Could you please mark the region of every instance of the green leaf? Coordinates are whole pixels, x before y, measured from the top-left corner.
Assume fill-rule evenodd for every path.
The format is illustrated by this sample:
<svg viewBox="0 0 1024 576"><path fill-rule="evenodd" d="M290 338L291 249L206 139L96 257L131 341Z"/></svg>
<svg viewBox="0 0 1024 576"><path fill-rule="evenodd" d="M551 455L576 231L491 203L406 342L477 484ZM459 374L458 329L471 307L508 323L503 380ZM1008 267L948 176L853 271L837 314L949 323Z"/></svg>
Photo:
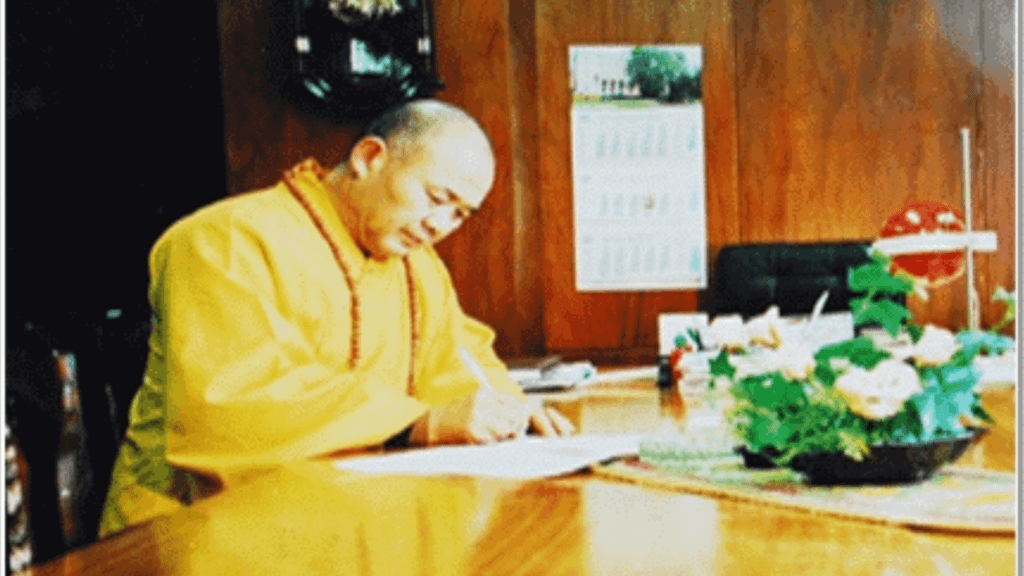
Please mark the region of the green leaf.
<svg viewBox="0 0 1024 576"><path fill-rule="evenodd" d="M1002 286L998 286L993 295L993 300L997 301L1004 302L1006 306L1003 317L992 329L993 332L997 332L1007 325L1014 321L1016 317L1016 292L1012 293L1005 290Z"/></svg>
<svg viewBox="0 0 1024 576"><path fill-rule="evenodd" d="M916 405L912 402L908 402L904 404L904 409L888 421L888 425L884 432L889 438L889 442L917 442L922 434L921 422L918 414Z"/></svg>
<svg viewBox="0 0 1024 576"><path fill-rule="evenodd" d="M928 441L934 438L935 432L940 424L936 412L936 407L935 394L928 391L911 398L908 403L912 404L917 415L919 422L920 436L922 441Z"/></svg>
<svg viewBox="0 0 1024 576"><path fill-rule="evenodd" d="M941 378L943 391L956 392L972 391L980 378L978 371L973 365L962 366L952 365L941 366Z"/></svg>
<svg viewBox="0 0 1024 576"><path fill-rule="evenodd" d="M980 402L975 402L971 408L971 414L977 418L987 423L992 424L996 423L994 419L983 407Z"/></svg>
<svg viewBox="0 0 1024 576"><path fill-rule="evenodd" d="M976 397L972 391L967 390L945 395L937 409L947 415L950 420L959 421L960 414L970 414L975 403Z"/></svg>
<svg viewBox="0 0 1024 576"><path fill-rule="evenodd" d="M699 332L695 328L691 327L687 327L687 333L691 340L694 344L698 350L703 349L703 344Z"/></svg>
<svg viewBox="0 0 1024 576"><path fill-rule="evenodd" d="M915 323L911 322L907 322L905 326L912 340L915 344L920 341L920 339L923 334L923 328L919 325Z"/></svg>
<svg viewBox="0 0 1024 576"><path fill-rule="evenodd" d="M873 342L864 335L856 338L850 339L834 344L822 347L815 355L815 360L821 365L828 366L828 361L832 358L840 357L847 358L855 365L869 370L882 361L891 357L891 353L876 348Z"/></svg>
<svg viewBox="0 0 1024 576"><path fill-rule="evenodd" d="M964 354L972 359L977 354L983 351L987 354L992 355L1000 355L1013 348L1013 338L990 332L974 331L962 331L956 335L956 340Z"/></svg>
<svg viewBox="0 0 1024 576"><path fill-rule="evenodd" d="M865 296L866 297L854 298L850 298L849 305L850 309L854 316L855 326L859 326L861 323L858 319L866 308L870 305L871 299Z"/></svg>
<svg viewBox="0 0 1024 576"><path fill-rule="evenodd" d="M874 348L873 342L867 337L862 336L851 339L848 339L837 343L828 345L821 347L815 355L816 361L820 363L827 363L828 360L835 357L849 357L861 350Z"/></svg>
<svg viewBox="0 0 1024 576"><path fill-rule="evenodd" d="M814 368L813 377L815 378L824 385L828 387L832 387L837 377L836 373L827 362L818 362Z"/></svg>
<svg viewBox="0 0 1024 576"><path fill-rule="evenodd" d="M1008 291L1001 285L997 286L993 294L993 300L1003 302L1008 305L1015 305L1016 301L1016 294Z"/></svg>
<svg viewBox="0 0 1024 576"><path fill-rule="evenodd" d="M913 291L913 283L906 278L892 275L885 266L876 262L867 263L851 269L848 276L848 286L852 292L867 292L872 291L896 295L908 294Z"/></svg>
<svg viewBox="0 0 1024 576"><path fill-rule="evenodd" d="M876 262L870 262L851 268L848 274L847 284L851 291L858 292L866 292L874 287L877 279L887 276L888 273L885 267Z"/></svg>
<svg viewBox="0 0 1024 576"><path fill-rule="evenodd" d="M730 364L728 351L724 347L717 357L709 361L710 374L713 376L724 376L728 378L733 378L736 372L736 368Z"/></svg>
<svg viewBox="0 0 1024 576"><path fill-rule="evenodd" d="M916 443L920 442L920 436L915 434L907 428L901 428L893 431L889 436L890 443Z"/></svg>
<svg viewBox="0 0 1024 576"><path fill-rule="evenodd" d="M931 395L932 399L931 412L931 429L937 436L939 432L959 432L963 430L960 420L960 414L969 414L974 403L975 397L973 393L969 391Z"/></svg>
<svg viewBox="0 0 1024 576"><path fill-rule="evenodd" d="M873 250L869 248L867 253L874 263L883 267L886 269L889 269L891 262L891 258L883 252L877 250Z"/></svg>
<svg viewBox="0 0 1024 576"><path fill-rule="evenodd" d="M949 428L944 428L940 431L939 435L945 437L957 437L963 434L966 430L965 426L959 420L952 421Z"/></svg>
<svg viewBox="0 0 1024 576"><path fill-rule="evenodd" d="M910 318L911 314L907 308L897 303L887 300L879 300L861 311L859 315L855 316L855 323L858 325L874 321L880 323L887 332L894 337L898 334L902 323Z"/></svg>
<svg viewBox="0 0 1024 576"><path fill-rule="evenodd" d="M777 372L769 374L755 377L744 378L741 383L746 390L751 400L755 405L773 409L777 408L786 403L786 382Z"/></svg>
<svg viewBox="0 0 1024 576"><path fill-rule="evenodd" d="M975 354L968 350L965 350L961 348L961 349L955 351L945 365L950 366L970 366L973 362Z"/></svg>
<svg viewBox="0 0 1024 576"><path fill-rule="evenodd" d="M941 372L941 368L935 367L927 367L919 369L919 376L922 388L926 391L933 388L937 391L941 390L940 378Z"/></svg>
<svg viewBox="0 0 1024 576"><path fill-rule="evenodd" d="M748 438L752 450L758 451L770 446L778 448L783 446L787 443L789 435L789 428L775 419L763 417L755 417L751 422Z"/></svg>

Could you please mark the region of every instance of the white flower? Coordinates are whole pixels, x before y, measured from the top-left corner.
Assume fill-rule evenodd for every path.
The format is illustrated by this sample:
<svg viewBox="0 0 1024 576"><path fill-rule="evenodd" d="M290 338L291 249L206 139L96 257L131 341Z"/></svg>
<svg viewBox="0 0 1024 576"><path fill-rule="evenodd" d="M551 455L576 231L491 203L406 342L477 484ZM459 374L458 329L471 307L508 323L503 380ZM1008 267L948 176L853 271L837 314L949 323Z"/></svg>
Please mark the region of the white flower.
<svg viewBox="0 0 1024 576"><path fill-rule="evenodd" d="M816 364L814 357L808 349L802 345L793 343L789 343L784 345L774 352L775 362L779 369L785 377L794 380L805 380L809 378Z"/></svg>
<svg viewBox="0 0 1024 576"><path fill-rule="evenodd" d="M861 368L855 367L845 373L836 380L835 385L836 390L843 396L851 412L870 420L879 420L891 417L897 413L902 405L902 401L898 403L889 398L883 397L875 384L872 375Z"/></svg>
<svg viewBox="0 0 1024 576"><path fill-rule="evenodd" d="M747 336L741 315L736 314L731 315L718 316L708 325L708 331L714 343L721 347L729 349L734 349L746 347L748 343Z"/></svg>
<svg viewBox="0 0 1024 576"><path fill-rule="evenodd" d="M949 330L930 324L925 327L921 337L914 347L912 354L919 364L929 366L941 365L949 361L949 360L959 347L954 336Z"/></svg>
<svg viewBox="0 0 1024 576"><path fill-rule="evenodd" d="M782 334L783 332L779 309L777 306L773 305L767 309L764 313L749 320L745 326L747 337L752 343L775 348L781 346L783 342Z"/></svg>
<svg viewBox="0 0 1024 576"><path fill-rule="evenodd" d="M896 398L901 402L922 391L918 375L915 369L907 363L894 359L889 359L881 362L871 371L879 388L884 394Z"/></svg>
<svg viewBox="0 0 1024 576"><path fill-rule="evenodd" d="M869 393L874 391L873 384L868 376L868 371L854 365L848 369L836 379L834 386L837 390L858 394L865 393Z"/></svg>
<svg viewBox="0 0 1024 576"><path fill-rule="evenodd" d="M880 420L894 416L900 411L908 398L921 391L920 381L916 371L906 363L891 358L879 363L871 372L858 367L851 368L836 380L835 388L845 399L851 411L858 415L871 420Z"/></svg>

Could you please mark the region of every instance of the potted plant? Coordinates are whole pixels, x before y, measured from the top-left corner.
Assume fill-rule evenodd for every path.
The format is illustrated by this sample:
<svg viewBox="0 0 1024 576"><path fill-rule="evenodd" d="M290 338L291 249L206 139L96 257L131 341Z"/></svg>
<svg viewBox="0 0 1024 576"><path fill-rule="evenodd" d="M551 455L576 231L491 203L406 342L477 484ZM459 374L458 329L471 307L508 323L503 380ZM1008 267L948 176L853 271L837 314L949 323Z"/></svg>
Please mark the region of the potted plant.
<svg viewBox="0 0 1024 576"><path fill-rule="evenodd" d="M885 345L863 334L810 352L804 343L787 341L776 313L749 320L747 337L759 335L772 346L758 350L758 362L745 361L755 350L735 341L709 362L713 383L726 384L734 402L726 415L745 452L804 473L812 483L904 482L925 479L943 464L953 461L992 419L982 407L978 391L979 373L973 361L980 354L1000 354L1013 346L1013 340L994 331L963 331L956 334L935 325L920 326L912 322L909 310L893 297L921 291L911 277L892 272L889 259L876 251L870 261L851 270L847 281L851 290L865 295L850 301L855 327L876 323L893 339ZM1004 293L996 295L1007 301L1007 319L1015 313L1015 302Z"/></svg>

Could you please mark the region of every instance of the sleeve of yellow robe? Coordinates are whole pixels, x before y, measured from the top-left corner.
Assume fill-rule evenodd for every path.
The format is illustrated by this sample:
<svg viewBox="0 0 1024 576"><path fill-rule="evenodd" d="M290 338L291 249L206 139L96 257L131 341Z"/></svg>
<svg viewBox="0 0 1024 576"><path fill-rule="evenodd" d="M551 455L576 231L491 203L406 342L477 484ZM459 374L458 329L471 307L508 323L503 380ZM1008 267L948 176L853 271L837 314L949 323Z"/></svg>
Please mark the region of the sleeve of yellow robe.
<svg viewBox="0 0 1024 576"><path fill-rule="evenodd" d="M282 305L280 281L267 266L266 255L257 241L234 229L181 237L161 244L153 259L154 290L151 296L163 334L158 335L166 344L167 460L185 468L220 473L239 467L250 467L307 457L347 447L377 444L401 429L427 409L424 403L405 394L404 378L397 387L374 381L360 369L350 370L345 362L324 363L310 337L313 327L298 325ZM342 292L335 297L347 300L348 295Z"/></svg>
<svg viewBox="0 0 1024 576"><path fill-rule="evenodd" d="M430 288L435 286L443 289L423 311L422 324L425 328L422 354L423 360L417 373L416 396L432 404L440 404L452 401L459 395L475 390L476 385L474 377L466 368L458 354L459 348L466 348L483 367L491 385L496 389L523 398L521 388L509 378L507 370L494 351L495 333L491 328L464 313L460 306L448 271L433 249L429 248L416 254L413 261L419 279L418 290L421 300L429 300ZM472 383L467 389L466 382Z"/></svg>

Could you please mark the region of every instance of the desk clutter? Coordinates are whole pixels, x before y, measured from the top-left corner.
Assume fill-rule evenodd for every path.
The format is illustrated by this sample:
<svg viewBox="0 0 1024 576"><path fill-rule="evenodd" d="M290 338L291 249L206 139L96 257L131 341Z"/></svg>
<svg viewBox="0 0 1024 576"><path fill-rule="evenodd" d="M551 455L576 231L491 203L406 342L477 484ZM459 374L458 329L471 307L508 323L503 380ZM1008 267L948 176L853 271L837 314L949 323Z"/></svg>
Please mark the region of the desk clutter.
<svg viewBox="0 0 1024 576"><path fill-rule="evenodd" d="M506 366L513 381L518 382L524 392L540 392L566 390L595 381L598 375L596 367L592 363L585 361L564 363L559 355L548 355L543 357L511 359L506 361Z"/></svg>

